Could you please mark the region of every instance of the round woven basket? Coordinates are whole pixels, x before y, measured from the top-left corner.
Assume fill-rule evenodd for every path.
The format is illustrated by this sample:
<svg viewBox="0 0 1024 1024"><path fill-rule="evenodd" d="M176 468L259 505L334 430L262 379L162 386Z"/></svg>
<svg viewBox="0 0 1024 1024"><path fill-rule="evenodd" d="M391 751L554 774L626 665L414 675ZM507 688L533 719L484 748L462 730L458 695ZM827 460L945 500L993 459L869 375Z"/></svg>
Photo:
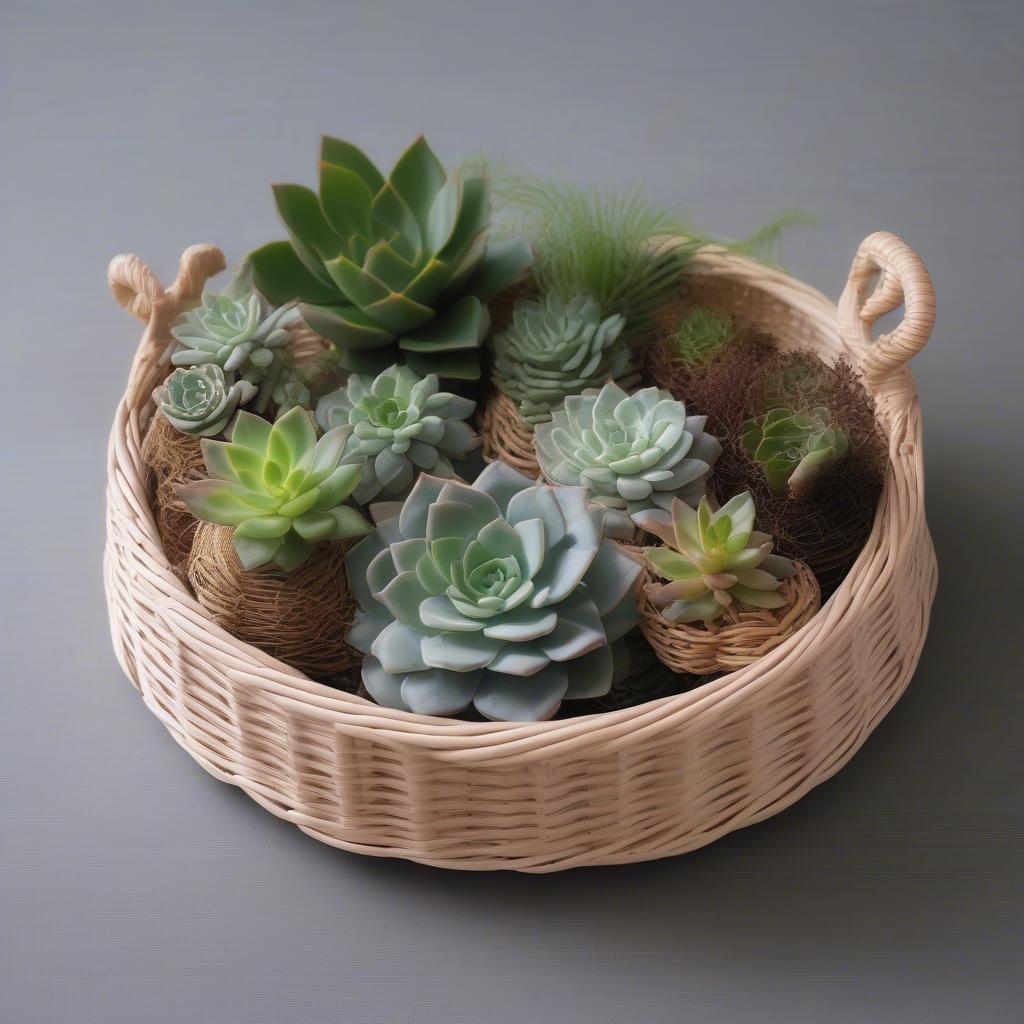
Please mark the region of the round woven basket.
<svg viewBox="0 0 1024 1024"><path fill-rule="evenodd" d="M538 478L541 474L535 452L533 431L521 416L515 403L501 391L495 389L485 404L480 423L483 455L487 462L501 460L530 477Z"/></svg>
<svg viewBox="0 0 1024 1024"><path fill-rule="evenodd" d="M739 612L730 620L724 619L709 625L674 623L664 618L641 587L637 593L641 630L662 663L676 672L706 675L737 669L754 663L784 642L811 619L820 607L820 590L813 574L805 564L797 563L797 574L783 582L781 592L787 599L787 604L776 612L764 610ZM654 578L648 572L645 584Z"/></svg>
<svg viewBox="0 0 1024 1024"><path fill-rule="evenodd" d="M790 347L811 346L827 357L845 355L860 366L889 440L890 466L871 535L846 580L808 623L758 662L681 694L616 711L542 723L485 723L423 717L379 707L360 697L321 685L216 627L168 564L148 500L140 447L175 310L225 265L219 250L205 245L187 251L176 283L166 290L137 257L117 257L109 276L118 301L148 322L113 427L109 452L106 581L114 645L123 668L170 733L204 768L319 840L352 851L465 869L504 868L539 872L588 865L641 861L681 853L778 812L843 767L902 693L920 656L936 582L936 564L924 517L920 413L907 360L926 343L935 316L932 285L918 255L892 234L877 232L860 245L838 310L824 295L774 269L720 251L704 251L688 267L684 284L695 302L743 311ZM892 333L872 341L872 324L903 303L905 319Z"/></svg>

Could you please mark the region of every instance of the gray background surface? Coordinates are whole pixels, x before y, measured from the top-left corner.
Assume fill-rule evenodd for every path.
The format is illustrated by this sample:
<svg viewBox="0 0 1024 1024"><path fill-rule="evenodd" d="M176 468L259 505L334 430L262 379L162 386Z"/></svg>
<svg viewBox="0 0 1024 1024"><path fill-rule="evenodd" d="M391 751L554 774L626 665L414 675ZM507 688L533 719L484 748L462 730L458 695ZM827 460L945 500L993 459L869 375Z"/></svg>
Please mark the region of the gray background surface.
<svg viewBox="0 0 1024 1024"><path fill-rule="evenodd" d="M181 1022L517 1022L1008 1022L1020 1013L1022 888L1020 562L1022 481L1020 444L1024 9L1019 3L791 2L432 2L54 3L4 0L0 17L3 370L3 694L0 713L0 1020L13 1024ZM916 369L924 409L929 513L943 575L928 644L911 690L847 769L783 815L679 860L542 877L463 875L346 855L318 845L205 774L173 743L120 674L109 645L100 573L105 436L139 331L106 293L104 267L115 251L138 251L167 280L186 245L214 240L233 258L278 234L268 182L312 179L318 132L351 136L386 164L421 129L448 163L480 150L597 184L644 181L655 196L692 210L707 230L739 236L777 210L797 205L822 215L821 227L794 233L783 252L790 271L837 296L858 241L877 227L897 231L923 254L938 287L940 324Z"/></svg>

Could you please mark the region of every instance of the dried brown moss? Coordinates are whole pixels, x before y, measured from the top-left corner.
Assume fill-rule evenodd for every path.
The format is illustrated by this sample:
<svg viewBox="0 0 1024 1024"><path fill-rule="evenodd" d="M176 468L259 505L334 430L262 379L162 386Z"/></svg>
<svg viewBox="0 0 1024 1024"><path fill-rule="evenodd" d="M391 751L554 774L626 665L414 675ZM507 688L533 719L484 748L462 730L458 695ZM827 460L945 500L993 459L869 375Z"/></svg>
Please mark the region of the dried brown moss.
<svg viewBox="0 0 1024 1024"><path fill-rule="evenodd" d="M841 359L831 366L810 351L780 352L770 335L754 327L738 326L736 338L706 366L698 369L686 365L673 350L670 332L664 328L679 311L670 311L662 322L662 331L646 349L646 378L686 402L689 412L708 415L707 429L722 441L723 450L712 479L713 491L720 503L745 490L751 491L758 509L758 527L775 538L778 552L805 561L816 575L825 598L841 583L865 543L873 523L887 462L886 442L877 425L872 402L852 366ZM823 406L831 411L834 422L846 432L850 445L846 458L805 497L777 496L770 489L762 471L745 452L740 439L744 420L761 413L770 401L778 401L799 412Z"/></svg>

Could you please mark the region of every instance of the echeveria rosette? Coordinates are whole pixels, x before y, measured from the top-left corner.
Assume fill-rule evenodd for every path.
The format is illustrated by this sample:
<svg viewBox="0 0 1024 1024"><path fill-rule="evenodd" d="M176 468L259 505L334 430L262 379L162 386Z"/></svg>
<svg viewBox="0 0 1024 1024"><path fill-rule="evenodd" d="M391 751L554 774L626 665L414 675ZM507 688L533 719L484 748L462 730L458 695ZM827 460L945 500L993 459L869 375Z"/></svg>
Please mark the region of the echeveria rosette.
<svg viewBox="0 0 1024 1024"><path fill-rule="evenodd" d="M657 509L639 513L635 518L638 525L663 540L667 546L646 548L643 555L656 574L668 582L645 586L645 592L666 619L676 623L710 622L720 617L731 605L746 610L781 608L787 600L779 591L782 580L795 574L795 566L790 560L772 554L772 538L753 529L756 512L752 496L745 491L714 511L705 496L695 510L679 499L672 500L671 511Z"/></svg>
<svg viewBox="0 0 1024 1024"><path fill-rule="evenodd" d="M250 367L268 367L290 340L288 328L299 320L299 311L293 304L272 308L264 297L252 287L250 266L246 264L233 282L221 293L203 292L200 303L180 315L171 332L180 347L170 356L174 366L195 366L216 364L227 372L243 373Z"/></svg>
<svg viewBox="0 0 1024 1024"><path fill-rule="evenodd" d="M831 413L826 408L817 408L806 414L775 407L764 415L744 422L742 430L742 442L748 454L762 469L773 494L800 497L808 495L820 477L844 458L848 450L848 441L845 432L831 422Z"/></svg>
<svg viewBox="0 0 1024 1024"><path fill-rule="evenodd" d="M300 300L306 323L339 346L346 369L375 374L401 358L419 373L471 380L480 376L479 347L489 322L485 303L524 272L533 258L523 242L487 243L490 214L489 186L486 177L466 171L449 175L421 135L398 160L387 180L363 152L350 143L329 137L322 138L319 193L299 185L283 184L274 187L276 206L291 240L272 243L251 254L257 286L275 301Z"/></svg>
<svg viewBox="0 0 1024 1024"><path fill-rule="evenodd" d="M543 720L552 717L563 700L603 696L629 663L621 639L637 621L634 589L641 567L603 536L604 511L589 507L584 488L559 488L536 482L495 461L470 485L422 474L398 513L379 522L375 532L352 548L347 557L348 574L360 610L347 640L366 655L362 671L363 684L378 704L423 714L451 716L471 705L491 720Z"/></svg>
<svg viewBox="0 0 1024 1024"><path fill-rule="evenodd" d="M203 437L212 437L222 433L239 406L247 403L255 396L257 389L247 381L234 380L234 374L226 374L218 364L207 364L202 366L177 368L153 393L154 401L170 424L182 433Z"/></svg>
<svg viewBox="0 0 1024 1024"><path fill-rule="evenodd" d="M602 317L598 303L588 296L577 296L567 303L552 292L537 301L521 299L514 304L511 324L491 341L494 353L492 378L496 387L518 404L520 413L528 423L543 422L550 418L551 409L566 397L603 384L611 378L627 386L637 380L631 349L621 337L626 319L621 315Z"/></svg>
<svg viewBox="0 0 1024 1024"><path fill-rule="evenodd" d="M364 474L352 497L357 504L365 504L377 496L394 499L405 496L421 470L446 479L456 475L450 459L461 459L481 442L478 436L465 421L476 408L472 400L440 390L438 378L433 373L421 378L407 366L392 366L375 378L352 374L344 387L322 397L316 405L316 420L324 431L347 425L353 428L346 446L345 459L365 459Z"/></svg>
<svg viewBox="0 0 1024 1024"><path fill-rule="evenodd" d="M341 541L365 535L373 528L356 509L343 504L357 485L363 467L341 463L350 428L331 429L319 441L309 412L297 407L273 424L244 411L237 413L229 441L202 440L202 451L210 478L182 486L178 494L197 518L235 528L232 541L243 567L248 570L271 563L288 572L304 562L316 541Z"/></svg>
<svg viewBox="0 0 1024 1024"><path fill-rule="evenodd" d="M649 387L630 395L612 381L599 390L591 389L565 399L563 405L552 410L552 421L536 425L535 436L538 461L545 477L555 484L587 486L593 501L610 509L605 529L608 535L627 540L635 530L631 517L651 507L669 508L675 496L695 505L704 494L712 468L722 450L717 439L705 432L705 416L688 416L685 406L667 391Z"/></svg>

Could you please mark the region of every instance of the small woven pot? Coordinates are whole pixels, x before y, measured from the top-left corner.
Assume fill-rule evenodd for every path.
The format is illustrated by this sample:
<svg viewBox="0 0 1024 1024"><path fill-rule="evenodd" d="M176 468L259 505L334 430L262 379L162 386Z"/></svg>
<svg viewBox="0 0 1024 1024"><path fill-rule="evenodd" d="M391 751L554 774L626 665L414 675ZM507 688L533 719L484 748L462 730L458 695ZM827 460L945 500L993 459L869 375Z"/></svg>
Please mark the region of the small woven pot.
<svg viewBox="0 0 1024 1024"><path fill-rule="evenodd" d="M202 521L196 531L186 575L199 603L221 627L241 639L315 678L333 678L361 661L362 656L344 641L355 610L345 569L343 544L318 543L308 560L290 573L270 567L247 572L242 566L233 545L231 528Z"/></svg>
<svg viewBox="0 0 1024 1024"><path fill-rule="evenodd" d="M206 477L206 470L199 439L176 430L158 411L152 418L141 448L142 457L150 471L154 510L157 526L169 563L179 574L183 571L191 550L198 522L176 493L179 486Z"/></svg>
<svg viewBox="0 0 1024 1024"><path fill-rule="evenodd" d="M809 621L820 608L820 590L813 574L804 563L797 563L797 574L783 582L781 591L787 598L787 605L776 610L738 611L727 609L728 618L711 623L674 623L664 618L641 587L637 595L641 630L662 663L674 671L705 675L731 671L750 665L771 651ZM649 574L646 583L654 580Z"/></svg>
<svg viewBox="0 0 1024 1024"><path fill-rule="evenodd" d="M534 447L534 431L521 416L515 403L500 390L495 389L484 408L481 423L482 448L484 457L489 463L500 459L525 474L537 479L541 474Z"/></svg>

